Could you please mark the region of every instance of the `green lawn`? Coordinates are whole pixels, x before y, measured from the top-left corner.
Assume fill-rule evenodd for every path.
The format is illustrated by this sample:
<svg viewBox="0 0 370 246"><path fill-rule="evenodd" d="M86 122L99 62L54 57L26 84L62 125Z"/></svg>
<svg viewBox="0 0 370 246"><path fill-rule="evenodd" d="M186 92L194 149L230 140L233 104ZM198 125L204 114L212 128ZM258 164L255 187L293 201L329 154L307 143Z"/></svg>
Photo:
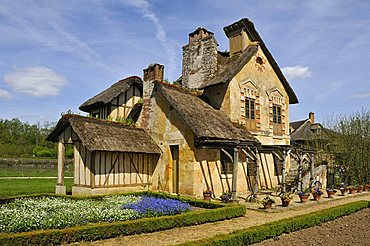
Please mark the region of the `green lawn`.
<svg viewBox="0 0 370 246"><path fill-rule="evenodd" d="M57 177L57 169L55 168L30 167L23 167L19 166L15 167L13 166L9 167L5 166L0 166L0 177ZM73 172L72 168L65 170L65 177L71 177L73 176Z"/></svg>
<svg viewBox="0 0 370 246"><path fill-rule="evenodd" d="M56 179L13 179L9 180L5 179L0 179L0 197L4 197L11 196L28 194L45 193L54 193L55 191ZM71 191L73 183L73 179L65 179L65 184L67 188L67 193Z"/></svg>

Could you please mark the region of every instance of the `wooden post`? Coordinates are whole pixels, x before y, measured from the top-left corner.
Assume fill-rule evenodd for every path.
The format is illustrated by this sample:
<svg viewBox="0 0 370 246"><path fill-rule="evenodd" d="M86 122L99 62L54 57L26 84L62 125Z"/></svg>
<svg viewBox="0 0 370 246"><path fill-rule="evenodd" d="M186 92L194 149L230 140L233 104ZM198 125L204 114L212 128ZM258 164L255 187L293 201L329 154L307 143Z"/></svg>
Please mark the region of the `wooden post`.
<svg viewBox="0 0 370 246"><path fill-rule="evenodd" d="M253 191L254 193L254 197L256 197L257 191L258 193L259 179L259 173L260 161L260 157L257 147L256 150L256 175L255 182L254 191Z"/></svg>
<svg viewBox="0 0 370 246"><path fill-rule="evenodd" d="M302 173L303 171L303 154L301 157L300 153L297 153L298 159L299 159L298 174L298 182L299 188L298 186L299 191L303 191Z"/></svg>
<svg viewBox="0 0 370 246"><path fill-rule="evenodd" d="M58 143L58 156L57 175L57 184L55 189L55 193L58 194L66 194L66 188L64 184L64 178L65 160L65 147L64 142L60 141Z"/></svg>
<svg viewBox="0 0 370 246"><path fill-rule="evenodd" d="M286 178L285 174L286 168L286 160L287 154L285 149L283 149L283 159L282 174L282 192L285 193L286 191Z"/></svg>
<svg viewBox="0 0 370 246"><path fill-rule="evenodd" d="M237 184L238 177L237 179L238 173L238 148L235 147L234 149L233 158L233 171L232 188L232 193L231 198L232 200L236 200Z"/></svg>
<svg viewBox="0 0 370 246"><path fill-rule="evenodd" d="M315 180L314 175L314 154L312 154L311 157L310 176L312 182Z"/></svg>

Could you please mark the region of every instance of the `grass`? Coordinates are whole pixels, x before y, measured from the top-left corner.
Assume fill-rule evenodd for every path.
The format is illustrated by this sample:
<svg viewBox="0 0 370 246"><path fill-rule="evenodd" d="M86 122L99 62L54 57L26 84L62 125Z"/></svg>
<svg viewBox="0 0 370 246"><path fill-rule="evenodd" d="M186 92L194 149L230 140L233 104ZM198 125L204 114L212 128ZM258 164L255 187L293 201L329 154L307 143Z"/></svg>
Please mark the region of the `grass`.
<svg viewBox="0 0 370 246"><path fill-rule="evenodd" d="M42 193L55 193L55 186L57 181L55 177L55 179L10 179L12 180L4 179L0 179L0 197L14 196L19 195L31 194ZM72 191L73 179L65 179L65 184L67 188L67 193Z"/></svg>
<svg viewBox="0 0 370 246"><path fill-rule="evenodd" d="M24 167L20 166L14 167L8 167L0 166L0 177L57 177L57 169L55 168L51 168L31 167ZM73 172L72 168L65 170L65 177L71 177L73 176Z"/></svg>

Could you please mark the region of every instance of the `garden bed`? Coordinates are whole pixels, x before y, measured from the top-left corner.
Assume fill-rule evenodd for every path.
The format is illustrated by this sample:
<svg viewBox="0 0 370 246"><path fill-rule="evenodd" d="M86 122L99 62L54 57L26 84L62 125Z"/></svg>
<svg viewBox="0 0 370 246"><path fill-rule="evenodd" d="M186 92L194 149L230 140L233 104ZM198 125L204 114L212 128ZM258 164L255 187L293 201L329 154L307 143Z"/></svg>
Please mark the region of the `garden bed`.
<svg viewBox="0 0 370 246"><path fill-rule="evenodd" d="M246 207L239 205L225 205L184 197L180 197L159 193L144 192L127 195L107 196L88 198L75 198L60 196L39 196L23 198L13 198L0 201L2 207L0 218L2 225L8 225L7 228L1 226L0 245L48 244L54 244L69 243L83 240L88 241L96 240L124 235L128 235L146 232L150 232L172 228L222 220L245 215ZM207 209L192 211L190 205ZM8 212L14 213L14 218L4 216ZM23 212L17 211L18 208L23 208Z"/></svg>

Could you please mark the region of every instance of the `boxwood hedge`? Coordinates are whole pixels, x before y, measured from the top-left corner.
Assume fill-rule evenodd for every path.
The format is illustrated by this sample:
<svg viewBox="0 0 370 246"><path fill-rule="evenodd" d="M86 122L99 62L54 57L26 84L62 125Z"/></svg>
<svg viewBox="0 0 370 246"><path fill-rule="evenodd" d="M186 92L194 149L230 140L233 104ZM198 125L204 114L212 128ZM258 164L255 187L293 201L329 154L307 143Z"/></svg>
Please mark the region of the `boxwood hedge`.
<svg viewBox="0 0 370 246"><path fill-rule="evenodd" d="M221 234L210 238L181 244L189 246L200 245L217 245L219 246L224 245L226 246L247 245L263 241L264 240L278 236L284 233L288 233L302 229L315 226L327 221L333 220L339 217L347 215L365 208L370 207L370 201L360 201L338 206L313 213L285 219L257 226L251 227L246 229L238 230L228 234Z"/></svg>

